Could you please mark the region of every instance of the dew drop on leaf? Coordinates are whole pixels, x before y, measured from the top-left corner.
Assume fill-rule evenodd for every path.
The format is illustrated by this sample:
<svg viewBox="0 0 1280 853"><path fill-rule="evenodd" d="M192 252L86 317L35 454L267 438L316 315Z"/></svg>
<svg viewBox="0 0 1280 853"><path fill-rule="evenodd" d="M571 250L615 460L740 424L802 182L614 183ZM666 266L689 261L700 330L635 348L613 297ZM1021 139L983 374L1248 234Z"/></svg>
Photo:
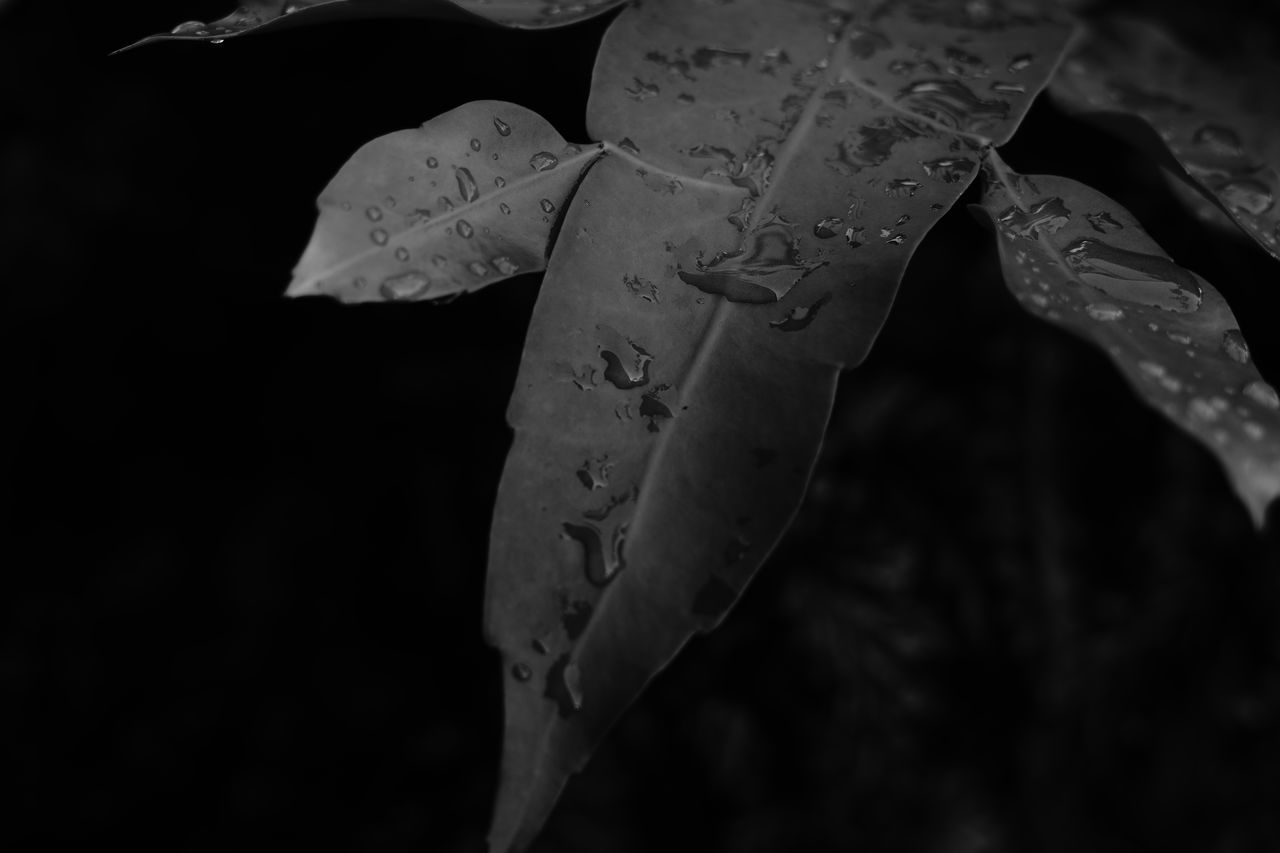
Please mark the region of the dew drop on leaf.
<svg viewBox="0 0 1280 853"><path fill-rule="evenodd" d="M548 214L554 213L556 209L554 203L544 197L539 203L542 210Z"/></svg>
<svg viewBox="0 0 1280 853"><path fill-rule="evenodd" d="M1179 313L1189 313L1197 310L1201 304L1202 290L1194 275L1168 259L1118 248L1097 239L1083 238L1063 249L1064 259L1081 280L1117 299Z"/></svg>
<svg viewBox="0 0 1280 853"><path fill-rule="evenodd" d="M1263 380L1255 380L1244 387L1243 393L1256 403L1270 410L1280 409L1280 396L1272 386Z"/></svg>
<svg viewBox="0 0 1280 853"><path fill-rule="evenodd" d="M491 262L492 266L501 274L506 275L513 275L518 272L519 267L506 256L497 256Z"/></svg>
<svg viewBox="0 0 1280 853"><path fill-rule="evenodd" d="M376 206L369 206L366 210L366 215L369 220L375 222L379 221L383 218L383 214L380 208Z"/></svg>
<svg viewBox="0 0 1280 853"><path fill-rule="evenodd" d="M509 136L511 132L511 127L499 117L494 116L493 121L493 125L499 134L504 137Z"/></svg>
<svg viewBox="0 0 1280 853"><path fill-rule="evenodd" d="M1269 211L1274 206L1274 197L1270 189L1260 181L1245 178L1229 181L1216 190L1227 206L1234 211L1242 211L1255 215L1261 215Z"/></svg>
<svg viewBox="0 0 1280 853"><path fill-rule="evenodd" d="M999 81L995 81L990 84L990 89L995 92L1003 94L1024 94L1026 91L1025 85L1019 83Z"/></svg>
<svg viewBox="0 0 1280 853"><path fill-rule="evenodd" d="M1018 73L1026 69L1032 63L1034 58L1031 54L1020 54L1012 59L1008 66L1008 73Z"/></svg>
<svg viewBox="0 0 1280 853"><path fill-rule="evenodd" d="M1250 352L1247 344L1239 329L1230 329L1223 333L1221 345L1226 355L1239 364L1247 364L1250 359Z"/></svg>
<svg viewBox="0 0 1280 853"><path fill-rule="evenodd" d="M438 159L433 156L426 157L425 163L429 169L434 169L438 167Z"/></svg>
<svg viewBox="0 0 1280 853"><path fill-rule="evenodd" d="M426 275L418 271L412 271L406 273L386 278L379 287L380 292L387 300L400 300L413 298L429 287L430 281Z"/></svg>
<svg viewBox="0 0 1280 853"><path fill-rule="evenodd" d="M1208 124L1199 128L1194 134L1192 140L1194 144L1203 148L1216 155L1226 157L1239 157L1243 152L1243 147L1240 138L1236 132L1220 125Z"/></svg>
<svg viewBox="0 0 1280 853"><path fill-rule="evenodd" d="M478 261L472 261L468 266L468 270L475 275L482 278L487 276L489 272L488 268L482 263Z"/></svg>
<svg viewBox="0 0 1280 853"><path fill-rule="evenodd" d="M1094 320L1106 322L1119 320L1123 318L1124 314L1123 310L1114 304L1103 302L1095 302L1086 306L1086 313Z"/></svg>
<svg viewBox="0 0 1280 853"><path fill-rule="evenodd" d="M532 156L529 162L531 167L536 171L547 171L556 167L559 162L557 157L549 152L544 151L536 153Z"/></svg>
<svg viewBox="0 0 1280 853"><path fill-rule="evenodd" d="M474 233L474 229L468 221L460 219L457 224L457 234L466 240L472 237Z"/></svg>
<svg viewBox="0 0 1280 853"><path fill-rule="evenodd" d="M472 151L478 152L481 148L481 144L479 138L472 138L469 144Z"/></svg>
<svg viewBox="0 0 1280 853"><path fill-rule="evenodd" d="M505 215L509 215L511 211L510 206L504 202L503 202L499 204L500 211Z"/></svg>
<svg viewBox="0 0 1280 853"><path fill-rule="evenodd" d="M506 180L502 176L498 176L494 178L494 183L497 188L502 188L506 186Z"/></svg>
<svg viewBox="0 0 1280 853"><path fill-rule="evenodd" d="M813 225L813 234L820 239L828 239L834 237L839 231L843 225L843 221L839 218L835 217L828 217L820 220Z"/></svg>
<svg viewBox="0 0 1280 853"><path fill-rule="evenodd" d="M478 198L479 194L478 187L470 170L464 167L460 167L456 169L455 174L460 196L467 202L473 202Z"/></svg>
<svg viewBox="0 0 1280 853"><path fill-rule="evenodd" d="M395 249L395 257L398 261L407 262L410 258L410 253L408 248L402 246Z"/></svg>
<svg viewBox="0 0 1280 853"><path fill-rule="evenodd" d="M531 668L528 664L521 662L513 665L511 671L513 676L517 681L526 682L531 678L533 673Z"/></svg>
<svg viewBox="0 0 1280 853"><path fill-rule="evenodd" d="M386 245L389 236L387 231L381 228L375 228L370 233L370 238L376 245Z"/></svg>

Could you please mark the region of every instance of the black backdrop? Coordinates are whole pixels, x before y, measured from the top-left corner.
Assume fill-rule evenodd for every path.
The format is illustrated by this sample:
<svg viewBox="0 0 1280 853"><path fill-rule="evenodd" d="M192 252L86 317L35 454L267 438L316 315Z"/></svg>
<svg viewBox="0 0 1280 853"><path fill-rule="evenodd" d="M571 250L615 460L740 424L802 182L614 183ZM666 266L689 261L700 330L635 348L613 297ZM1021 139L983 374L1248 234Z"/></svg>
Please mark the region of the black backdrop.
<svg viewBox="0 0 1280 853"><path fill-rule="evenodd" d="M11 0L0 12L0 277L4 282L3 566L0 588L0 774L19 787L0 808L0 849L119 843L138 850L480 851L497 772L501 672L479 634L488 515L509 439L503 416L539 278L523 277L448 305L350 307L279 297L313 224L313 197L359 144L476 98L512 99L542 112L570 139L586 141L582 110L603 20L558 33L524 34L419 21L348 24L205 45L161 45L109 58L109 50L183 20L221 15L224 0ZM1280 535L1256 536L1211 456L1136 401L1098 353L1022 314L999 280L990 240L959 206L922 244L876 351L844 383L828 443L799 521L721 631L698 641L653 685L564 798L536 851L858 851L862 853L1278 851L1280 839ZM1178 260L1207 276L1232 299L1262 371L1280 376L1278 267L1250 244L1205 232L1172 202L1150 161L1040 102L1006 156L1015 168L1083 178L1129 206ZM1232 49L1231 2L1215 3L1215 16L1150 2L1210 52Z"/></svg>

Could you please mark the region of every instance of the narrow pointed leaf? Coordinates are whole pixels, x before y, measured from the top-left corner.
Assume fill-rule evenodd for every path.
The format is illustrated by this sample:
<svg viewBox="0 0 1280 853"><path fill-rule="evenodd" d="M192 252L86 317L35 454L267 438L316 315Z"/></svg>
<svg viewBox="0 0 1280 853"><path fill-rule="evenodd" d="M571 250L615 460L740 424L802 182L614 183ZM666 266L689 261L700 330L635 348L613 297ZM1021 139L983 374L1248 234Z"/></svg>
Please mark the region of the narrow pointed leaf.
<svg viewBox="0 0 1280 853"><path fill-rule="evenodd" d="M513 275L543 270L551 233L580 174L600 153L600 146L569 145L544 118L518 105L495 101L471 102L424 123L420 128L387 134L361 147L341 169L318 198L319 217L313 236L294 272L288 295L326 294L347 302L433 299L478 289Z"/></svg>
<svg viewBox="0 0 1280 853"><path fill-rule="evenodd" d="M1256 523L1262 525L1268 504L1280 491L1280 398L1254 367L1234 316L1220 293L1202 277L1176 264L1125 209L1097 191L1064 177L1013 174L992 152L990 183L982 204L994 222L1005 280L1019 302L1032 314L1067 329L1104 350L1141 398L1214 451Z"/></svg>
<svg viewBox="0 0 1280 853"><path fill-rule="evenodd" d="M490 839L492 851L522 850L541 826L569 775L579 769L614 720L692 635L717 625L791 522L818 452L840 370L862 361L882 324L912 251L976 173L981 145L1007 139L1058 61L1071 29L1057 14L1026 4L898 3L856 17L801 0L744 0L723 8L680 0L646 0L612 22L598 58L588 112L589 131L610 147L577 190L557 240L532 321L508 418L517 433L499 491L491 542L486 621L489 640L501 650L506 676L506 729L502 776Z"/></svg>
<svg viewBox="0 0 1280 853"><path fill-rule="evenodd" d="M1239 79L1221 73L1176 42L1170 35L1152 25L1122 21L1089 32L1079 43L1051 88L1056 101L1071 111L1087 114L1135 116L1150 125L1199 191L1211 199L1270 254L1280 260L1280 209L1275 202L1280 189L1280 104L1271 87L1260 95L1242 86Z"/></svg>
<svg viewBox="0 0 1280 853"><path fill-rule="evenodd" d="M189 21L176 25L171 32L158 34L142 39L125 50L158 41L216 41L256 32L265 32L297 26L348 20L391 17L440 19L492 24L523 29L543 29L569 25L594 17L622 4L628 0L581 0L577 2L548 2L544 0L247 0L225 17L212 22Z"/></svg>

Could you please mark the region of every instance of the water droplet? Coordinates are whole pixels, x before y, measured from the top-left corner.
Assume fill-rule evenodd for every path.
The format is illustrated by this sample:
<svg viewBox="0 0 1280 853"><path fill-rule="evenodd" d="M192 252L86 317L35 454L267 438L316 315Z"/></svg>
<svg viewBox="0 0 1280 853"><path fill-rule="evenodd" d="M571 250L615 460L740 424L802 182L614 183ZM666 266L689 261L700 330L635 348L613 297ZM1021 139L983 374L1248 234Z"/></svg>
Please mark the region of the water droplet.
<svg viewBox="0 0 1280 853"><path fill-rule="evenodd" d="M402 246L395 249L395 257L398 261L407 262L410 258L410 252L408 248Z"/></svg>
<svg viewBox="0 0 1280 853"><path fill-rule="evenodd" d="M376 245L385 245L388 241L389 236L387 231L381 228L375 228L370 233L370 238Z"/></svg>
<svg viewBox="0 0 1280 853"><path fill-rule="evenodd" d="M1192 140L1194 144L1203 148L1218 156L1230 158L1238 157L1243 154L1243 146L1239 135L1232 129L1213 124L1207 124L1198 129L1194 134Z"/></svg>
<svg viewBox="0 0 1280 853"><path fill-rule="evenodd" d="M1092 228L1099 233L1111 233L1115 231L1122 230L1124 226L1118 221L1107 211L1099 211L1101 212L1086 213L1086 219Z"/></svg>
<svg viewBox="0 0 1280 853"><path fill-rule="evenodd" d="M499 117L495 116L493 118L493 124L498 133L504 137L509 136L511 132L511 127Z"/></svg>
<svg viewBox="0 0 1280 853"><path fill-rule="evenodd" d="M1020 54L1012 59L1008 66L1008 72L1012 74L1019 73L1029 67L1035 58L1030 54Z"/></svg>
<svg viewBox="0 0 1280 853"><path fill-rule="evenodd" d="M1265 430L1260 424L1250 421L1244 421L1241 426L1247 437L1254 441L1259 441L1263 440L1266 434Z"/></svg>
<svg viewBox="0 0 1280 853"><path fill-rule="evenodd" d="M1188 402L1188 413L1193 417L1197 419L1209 422L1217 421L1220 413L1218 409L1206 399L1195 397Z"/></svg>
<svg viewBox="0 0 1280 853"><path fill-rule="evenodd" d="M380 208L376 206L369 206L366 210L366 215L369 220L375 222L379 221L383 218L383 214Z"/></svg>
<svg viewBox="0 0 1280 853"><path fill-rule="evenodd" d="M1238 212L1242 211L1255 215L1263 215L1274 206L1274 196L1267 185L1257 180L1245 178L1232 180L1217 188L1216 192L1225 204L1232 210Z"/></svg>
<svg viewBox="0 0 1280 853"><path fill-rule="evenodd" d="M549 200L544 198L539 203L542 210L548 214L554 213L556 209L554 203Z"/></svg>
<svg viewBox="0 0 1280 853"><path fill-rule="evenodd" d="M1230 329L1223 333L1221 345L1224 352L1234 361L1240 364L1247 364L1250 360L1250 352L1247 344L1239 329Z"/></svg>
<svg viewBox="0 0 1280 853"><path fill-rule="evenodd" d="M1067 263L1081 280L1117 299L1180 313L1188 313L1199 309L1202 297L1202 290L1194 275L1166 258L1120 249L1096 239L1086 238L1074 242L1063 251Z"/></svg>
<svg viewBox="0 0 1280 853"><path fill-rule="evenodd" d="M618 147L625 152L634 156L640 154L640 151L633 141L628 137L623 137L618 143Z"/></svg>
<svg viewBox="0 0 1280 853"><path fill-rule="evenodd" d="M481 141L477 138L471 138L469 145L472 151L476 151L477 152L481 150Z"/></svg>
<svg viewBox="0 0 1280 853"><path fill-rule="evenodd" d="M896 245L902 245L905 241L905 235L900 233L895 235L886 241L887 244Z"/></svg>
<svg viewBox="0 0 1280 853"><path fill-rule="evenodd" d="M1138 369L1148 377L1154 380L1171 393L1179 393L1182 388L1181 382L1175 377L1169 374L1164 366L1156 362L1144 360L1137 363Z"/></svg>
<svg viewBox="0 0 1280 853"><path fill-rule="evenodd" d="M455 207L452 201L446 196L439 196L439 203L445 211L452 211Z"/></svg>
<svg viewBox="0 0 1280 853"><path fill-rule="evenodd" d="M592 524L578 524L566 522L561 526L565 533L583 547L583 566L587 579L595 586L602 587L607 585L627 566L624 555L626 524L616 527L607 544L599 528Z"/></svg>
<svg viewBox="0 0 1280 853"><path fill-rule="evenodd" d="M411 299L419 296L430 287L430 279L420 271L411 271L405 273L389 277L383 280L379 287L379 291L384 298L390 300L400 300Z"/></svg>
<svg viewBox="0 0 1280 853"><path fill-rule="evenodd" d="M858 248L864 244L863 237L864 228L851 226L845 230L845 239L850 248Z"/></svg>
<svg viewBox="0 0 1280 853"><path fill-rule="evenodd" d="M1094 320L1107 322L1121 320L1124 316L1123 310L1114 304L1102 302L1097 302L1086 305L1086 312Z"/></svg>
<svg viewBox="0 0 1280 853"><path fill-rule="evenodd" d="M775 302L802 278L828 262L800 257L798 243L786 224L771 223L754 232L738 249L718 253L708 261L704 261L700 251L692 263L682 257L677 277L707 293L720 295L731 301L762 303Z"/></svg>
<svg viewBox="0 0 1280 853"><path fill-rule="evenodd" d="M478 198L479 194L478 188L472 174L469 169L462 167L458 167L455 171L455 175L460 196L466 202L473 202Z"/></svg>
<svg viewBox="0 0 1280 853"><path fill-rule="evenodd" d="M1255 380L1244 387L1243 393L1259 405L1271 410L1280 409L1280 396L1272 386L1263 380Z"/></svg>
<svg viewBox="0 0 1280 853"><path fill-rule="evenodd" d="M570 662L570 654L566 653L556 660L548 670L545 693L546 697L556 702L561 717L568 717L581 709L583 701L580 670L576 664Z"/></svg>
<svg viewBox="0 0 1280 853"><path fill-rule="evenodd" d="M1008 208L998 216L998 222L1007 232L1023 238L1036 239L1041 229L1048 233L1054 233L1068 224L1071 214L1061 198L1053 197L1036 202L1027 210L1022 210L1015 206Z"/></svg>
<svg viewBox="0 0 1280 853"><path fill-rule="evenodd" d="M912 179L902 178L887 181L884 187L884 194L891 198L912 198L921 185L919 182Z"/></svg>
<svg viewBox="0 0 1280 853"><path fill-rule="evenodd" d="M843 220L836 217L829 217L819 220L813 227L813 232L815 236L821 239L828 239L836 236L843 225Z"/></svg>
<svg viewBox="0 0 1280 853"><path fill-rule="evenodd" d="M1192 343L1192 338L1184 333L1174 332L1167 332L1168 339L1173 342L1180 345L1187 346Z"/></svg>
<svg viewBox="0 0 1280 853"><path fill-rule="evenodd" d="M725 49L714 47L702 47L697 49L688 57L695 67L705 70L718 67L730 67L741 68L746 66L752 56L749 51Z"/></svg>
<svg viewBox="0 0 1280 853"><path fill-rule="evenodd" d="M1019 83L999 81L993 81L990 86L991 91L1003 94L1025 94L1026 88L1023 84Z"/></svg>
<svg viewBox="0 0 1280 853"><path fill-rule="evenodd" d="M901 226L906 223L910 221L911 217L907 214L901 214L895 222L895 226Z"/></svg>
<svg viewBox="0 0 1280 853"><path fill-rule="evenodd" d="M970 176L976 167L976 163L972 159L964 158L945 157L929 161L922 161L921 166L928 177L947 183L956 183L964 180Z"/></svg>
<svg viewBox="0 0 1280 853"><path fill-rule="evenodd" d="M511 213L511 209L509 205L503 202L498 205L500 210L504 215L508 215Z"/></svg>
<svg viewBox="0 0 1280 853"><path fill-rule="evenodd" d="M556 167L559 162L557 157L549 152L543 151L533 155L529 161L530 167L539 172L547 171Z"/></svg>
<svg viewBox="0 0 1280 853"><path fill-rule="evenodd" d="M782 318L768 322L771 327L786 332L792 332L804 329L815 319L822 307L831 300L831 293L826 293L809 306L798 306L791 309Z"/></svg>
<svg viewBox="0 0 1280 853"><path fill-rule="evenodd" d="M438 160L435 156L430 156L426 158L425 162L428 168L433 169L438 168Z"/></svg>
<svg viewBox="0 0 1280 853"><path fill-rule="evenodd" d="M225 38L215 38L210 40L210 44L216 45L220 45L225 43Z"/></svg>
<svg viewBox="0 0 1280 853"><path fill-rule="evenodd" d="M952 128L964 131L974 131L1008 117L1009 104L1002 100L986 100L979 97L965 84L955 79L929 79L915 82L902 89L894 99L905 102L909 108Z"/></svg>
<svg viewBox="0 0 1280 853"><path fill-rule="evenodd" d="M522 662L513 665L511 671L513 676L517 681L526 682L532 677L533 673L532 668L527 664Z"/></svg>
<svg viewBox="0 0 1280 853"><path fill-rule="evenodd" d="M657 85L643 81L637 77L633 77L633 86L624 88L624 92L631 98L636 101L641 102L649 99L655 97L660 94L660 89Z"/></svg>
<svg viewBox="0 0 1280 853"><path fill-rule="evenodd" d="M483 278L489 274L489 268L484 264L478 261L474 261L468 264L468 269L470 272L478 277Z"/></svg>
<svg viewBox="0 0 1280 853"><path fill-rule="evenodd" d="M676 98L677 102L683 105L687 105L695 103L695 98L692 94L686 93L680 93Z"/></svg>
<svg viewBox="0 0 1280 853"><path fill-rule="evenodd" d="M467 240L473 236L474 230L470 223L463 219L459 219L456 226L458 235Z"/></svg>
<svg viewBox="0 0 1280 853"><path fill-rule="evenodd" d="M519 267L511 259L505 256L497 256L490 263L500 274L509 276L518 273Z"/></svg>
<svg viewBox="0 0 1280 853"><path fill-rule="evenodd" d="M171 31L172 35L203 35L206 29L206 24L200 21L191 20L176 25Z"/></svg>
<svg viewBox="0 0 1280 853"><path fill-rule="evenodd" d="M619 335L610 334L610 339L601 347L600 356L605 362L604 378L620 390L628 390L647 385L649 381L649 371L653 358L643 347Z"/></svg>

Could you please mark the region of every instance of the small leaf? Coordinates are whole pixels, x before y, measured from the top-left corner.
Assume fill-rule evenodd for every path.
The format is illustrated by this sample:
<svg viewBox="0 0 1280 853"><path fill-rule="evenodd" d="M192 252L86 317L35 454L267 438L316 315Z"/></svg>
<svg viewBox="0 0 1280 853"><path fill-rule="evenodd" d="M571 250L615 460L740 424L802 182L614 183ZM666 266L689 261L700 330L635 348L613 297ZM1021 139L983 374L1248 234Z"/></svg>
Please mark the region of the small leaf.
<svg viewBox="0 0 1280 853"><path fill-rule="evenodd" d="M1087 114L1136 116L1151 126L1194 184L1274 257L1280 260L1280 209L1275 202L1280 189L1280 112L1272 89L1261 99L1240 84L1239 80L1222 74L1177 43L1170 35L1152 25L1120 20L1102 29L1091 30L1080 42L1051 88L1056 101L1071 111Z"/></svg>
<svg viewBox="0 0 1280 853"><path fill-rule="evenodd" d="M352 156L318 197L320 215L312 239L297 266L287 295L326 294L347 302L432 299L472 291L511 276L544 269L550 234L581 171L600 155L600 146L571 146L540 116L522 107L496 100L465 104L414 129L394 132L366 144Z"/></svg>
<svg viewBox="0 0 1280 853"><path fill-rule="evenodd" d="M1255 522L1261 527L1268 504L1280 491L1280 397L1255 369L1237 323L1222 295L1200 276L1174 263L1125 208L1095 190L1063 177L1013 174L991 151L983 206L995 223L1004 278L1018 301L1032 314L1067 329L1105 351L1140 397L1215 452Z"/></svg>
<svg viewBox="0 0 1280 853"><path fill-rule="evenodd" d="M628 0L581 0L577 2L548 2L544 0L246 0L243 4L226 16L213 22L190 21L179 24L170 32L144 38L124 50L159 41L219 41L253 32L268 32L295 26L365 18L390 17L442 19L494 24L521 29L544 29L568 25L594 17L620 5Z"/></svg>
<svg viewBox="0 0 1280 853"><path fill-rule="evenodd" d="M855 18L806 0L742 0L724 8L681 0L647 0L625 10L608 29L597 61L588 111L588 129L609 148L576 191L558 237L532 318L509 418L517 435L500 485L491 540L486 619L488 637L502 652L506 682L506 727L502 775L490 839L492 851L523 850L541 826L570 774L581 768L610 725L691 637L717 625L785 531L801 501L827 422L840 368L858 365L873 344L911 253L976 174L982 145L1007 140L1056 65L1071 28L1061 17L1026 4L900 3Z"/></svg>

